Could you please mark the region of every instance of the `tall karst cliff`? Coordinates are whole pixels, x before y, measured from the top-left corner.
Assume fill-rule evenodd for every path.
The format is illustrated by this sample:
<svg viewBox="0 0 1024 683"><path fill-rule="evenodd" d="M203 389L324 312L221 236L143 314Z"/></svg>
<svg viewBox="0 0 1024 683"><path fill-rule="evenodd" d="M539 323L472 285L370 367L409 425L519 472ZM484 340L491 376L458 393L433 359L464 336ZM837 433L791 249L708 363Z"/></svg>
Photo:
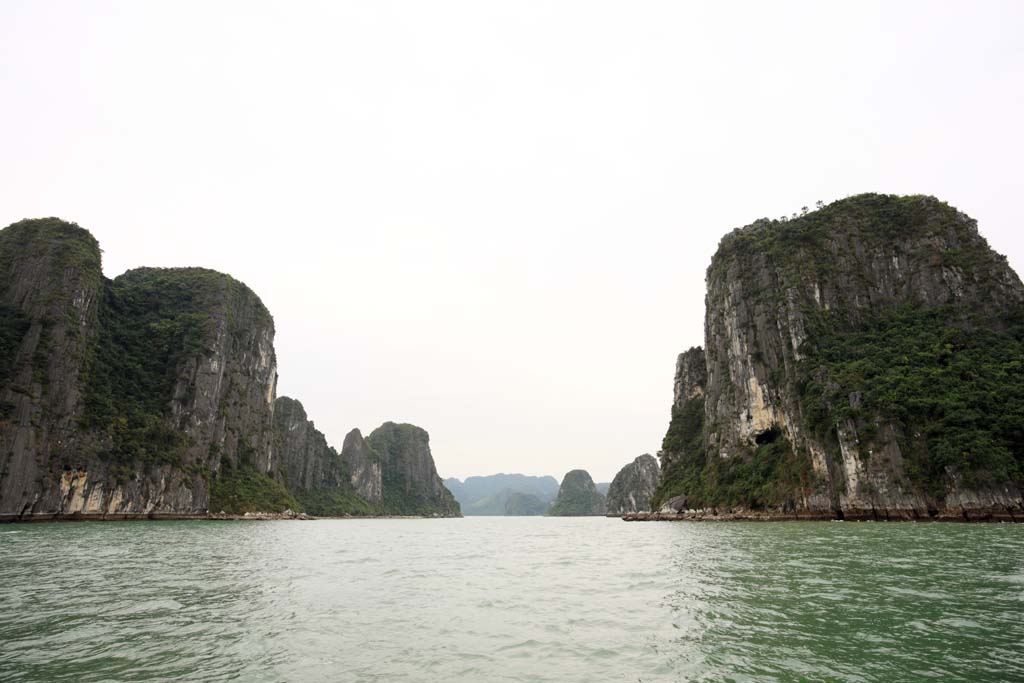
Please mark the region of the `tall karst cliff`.
<svg viewBox="0 0 1024 683"><path fill-rule="evenodd" d="M437 475L426 431L416 426L386 423L372 433L370 439L364 439L357 428L347 434L340 454L328 444L325 437L308 418L301 403L288 397L281 397L276 400L275 419L276 443L283 466L286 485L306 512L319 516L411 515L460 516L459 506Z"/></svg>
<svg viewBox="0 0 1024 683"><path fill-rule="evenodd" d="M382 507L391 514L430 514L442 516L461 516L459 504L438 476L430 449L428 432L414 425L387 422L367 436L366 443L378 456L381 470Z"/></svg>
<svg viewBox="0 0 1024 683"><path fill-rule="evenodd" d="M345 437L342 450L342 459L347 468L350 484L359 496L375 506L381 506L383 502L383 480L380 456L367 444L359 429L353 429Z"/></svg>
<svg viewBox="0 0 1024 683"><path fill-rule="evenodd" d="M250 468L267 476L278 467L271 446L273 398L277 379L272 319L255 294L228 276L202 269L141 269L130 271L112 281L101 277L99 246L87 231L55 219L21 221L0 232L0 282L5 321L0 377L3 418L0 428L0 513L19 515L26 513L96 514L205 511L210 501L210 482L225 468Z"/></svg>
<svg viewBox="0 0 1024 683"><path fill-rule="evenodd" d="M1003 257L991 250L970 217L929 196L859 195L789 221L761 220L724 237L708 269L704 350L694 348L679 357L672 420L662 451L663 478L656 501L678 508L744 508L785 514L855 518L1010 518L1022 516L1021 486L1024 456L1024 288Z"/></svg>
<svg viewBox="0 0 1024 683"><path fill-rule="evenodd" d="M58 219L24 220L0 231L0 519L82 515L100 517L201 514L220 511L302 509L292 493L308 497L313 493L363 492L367 507L380 500L380 485L360 480L374 469L359 451L361 438L353 438L351 470L312 427L282 436L281 424L300 425L301 405L288 405L275 422L276 366L273 319L254 292L229 276L201 268L139 268L109 281L102 276L99 245L86 230ZM301 454L284 461L280 453Z"/></svg>
<svg viewBox="0 0 1024 683"><path fill-rule="evenodd" d="M373 500L357 491L352 483L349 464L344 457L328 444L325 437L308 418L302 404L294 399L282 396L276 399L274 416L275 424L276 447L282 462L286 485L306 512L318 516L365 515L375 514L378 510L374 503L379 502L379 497Z"/></svg>

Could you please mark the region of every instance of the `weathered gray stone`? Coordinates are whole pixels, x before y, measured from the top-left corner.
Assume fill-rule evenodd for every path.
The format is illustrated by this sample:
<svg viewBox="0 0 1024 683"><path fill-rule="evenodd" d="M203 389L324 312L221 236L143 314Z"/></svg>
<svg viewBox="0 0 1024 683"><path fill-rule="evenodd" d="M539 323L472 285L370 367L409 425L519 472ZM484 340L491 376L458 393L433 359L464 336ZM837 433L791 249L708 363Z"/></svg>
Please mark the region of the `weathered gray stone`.
<svg viewBox="0 0 1024 683"><path fill-rule="evenodd" d="M787 440L797 457L805 459L813 476L806 486L794 488L776 513L789 516L842 516L846 518L1011 517L1024 515L1019 484L1014 482L967 487L951 476L941 500L914 485L907 474L906 449L924 449L923 437L886 414L868 412L858 391L847 397L855 418L836 419L833 443L813 432L800 400L803 365L816 340L813 322L827 314L856 325L880 313L902 308L942 310L952 325L1004 330L1024 303L1024 286L1003 257L992 251L978 232L975 221L934 198L866 195L835 203L816 216L785 223L762 220L725 236L708 269L704 349L691 349L679 357L675 377L673 415L679 414L691 400L703 399L703 452L694 457L727 458L752 453L759 444L778 437ZM671 470L684 456L677 443L660 454L663 474ZM788 231L785 249L777 247L780 231ZM819 373L812 378L829 386L830 378ZM805 238L814 220L815 238Z"/></svg>
<svg viewBox="0 0 1024 683"><path fill-rule="evenodd" d="M651 510L651 500L655 493L659 483L660 469L657 460L648 453L638 457L619 471L611 483L606 498L606 510L608 515L621 515L634 512L645 512Z"/></svg>

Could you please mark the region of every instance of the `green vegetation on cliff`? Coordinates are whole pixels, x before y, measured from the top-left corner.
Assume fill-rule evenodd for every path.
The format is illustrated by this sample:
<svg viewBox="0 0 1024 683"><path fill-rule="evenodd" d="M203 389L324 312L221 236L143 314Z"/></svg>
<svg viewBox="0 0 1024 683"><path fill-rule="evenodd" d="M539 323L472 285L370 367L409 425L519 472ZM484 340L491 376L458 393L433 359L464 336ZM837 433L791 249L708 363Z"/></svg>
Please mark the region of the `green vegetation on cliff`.
<svg viewBox="0 0 1024 683"><path fill-rule="evenodd" d="M101 277L100 250L97 242L89 232L75 224L55 218L21 220L0 231L0 291L21 292L15 296L19 302L32 302L31 290L60 291L64 286L72 287L79 283L98 283ZM0 383L10 378L21 345L34 323L39 325L39 341L32 359L32 381L45 384L51 328L58 319L67 318L67 335L77 335L79 324L72 311L66 308L67 301L53 294L48 294L30 306L31 310L19 310L15 305L0 305Z"/></svg>
<svg viewBox="0 0 1024 683"><path fill-rule="evenodd" d="M663 464L659 486L652 498L652 509L656 510L670 498L683 494L701 495L704 488L702 477L706 462L706 455L703 440L704 412L705 401L702 396L688 401L680 409L673 406L670 424L662 444L662 452L671 454L671 461Z"/></svg>
<svg viewBox="0 0 1024 683"><path fill-rule="evenodd" d="M14 365L18 351L25 335L31 327L31 319L15 309L5 306L0 306L0 377L8 377Z"/></svg>
<svg viewBox="0 0 1024 683"><path fill-rule="evenodd" d="M561 483L558 495L546 514L550 516L592 516L605 514L605 497L598 492L590 474L584 470L572 470L566 474Z"/></svg>
<svg viewBox="0 0 1024 683"><path fill-rule="evenodd" d="M382 489L382 509L385 514L404 515L428 515L457 516L461 514L459 504L437 475L429 445L429 437L426 431L414 425L387 422L370 434L366 441L370 448L380 456Z"/></svg>
<svg viewBox="0 0 1024 683"><path fill-rule="evenodd" d="M899 427L901 448L907 455L907 475L934 497L941 498L951 472L958 474L969 487L1022 479L1024 465L1024 318L1007 319L1007 329L987 329L985 321L957 323L958 314L947 308L926 310L905 307L878 313L857 327L833 316L820 316L804 367L807 378L801 388L804 411L815 432L836 446L835 424L841 420L855 420L865 444L876 436L872 416L876 414ZM917 448L909 436L922 433L927 449Z"/></svg>
<svg viewBox="0 0 1024 683"><path fill-rule="evenodd" d="M126 467L140 463L181 465L186 444L184 434L168 425L170 405L179 366L184 359L202 353L202 342L213 322L210 316L210 299L226 276L200 269L138 269L107 283L99 305L99 331L86 366L85 412L82 418L83 426L98 429L106 435L109 443L100 456Z"/></svg>
<svg viewBox="0 0 1024 683"><path fill-rule="evenodd" d="M243 285L227 275L201 268L141 268L128 272L106 284L99 306L99 330L86 365L85 412L82 418L83 426L100 430L107 438L100 456L128 469L135 463L180 465L187 445L184 434L168 423L172 397L182 364L189 359L212 352L203 343L214 336L215 315L228 297L236 296Z"/></svg>
<svg viewBox="0 0 1024 683"><path fill-rule="evenodd" d="M298 512L303 511L303 507L283 485L247 464L236 467L231 466L229 461L223 458L221 470L211 483L209 509L211 513L226 512L232 514L242 514L246 512L281 512L288 509Z"/></svg>
<svg viewBox="0 0 1024 683"><path fill-rule="evenodd" d="M789 441L776 429L771 431L764 442L729 457L708 457L703 439L705 401L702 396L687 401L682 409L674 409L669 429L663 441L663 452L673 453L673 459L663 470L659 486L652 500L652 509L656 509L677 495L685 495L687 508L730 507L760 508L790 506L795 492L809 489L813 483L809 458L794 453Z"/></svg>
<svg viewBox="0 0 1024 683"><path fill-rule="evenodd" d="M101 277L101 254L98 242L88 231L74 223L51 217L47 218L21 220L0 231L0 273L25 275L17 266L27 264L48 255L51 268L46 277L52 282L60 282L67 271L84 275L85 280L97 283Z"/></svg>
<svg viewBox="0 0 1024 683"><path fill-rule="evenodd" d="M972 234L971 224L957 209L926 195L904 196L866 193L839 200L819 209L791 219L761 219L746 227L736 229L724 236L708 270L708 281L723 275L731 259L737 258L744 267L754 271L759 269L755 259L763 259L779 270L786 285L796 285L809 281L827 280L836 275L836 262L824 256L837 230L851 229L857 231L857 248L868 254L875 248L887 246L898 240L913 240L931 235L954 236L960 244L975 245L968 248L943 248L934 253L935 264L972 270L978 268L977 277L986 278L990 275L983 268L992 257L984 240ZM763 288L756 292L765 298L778 290Z"/></svg>
<svg viewBox="0 0 1024 683"><path fill-rule="evenodd" d="M844 199L791 220L762 220L724 236L707 272L705 385L693 388L677 366L675 406L663 446L663 473L654 502L659 505L678 495L687 508L736 507L873 515L921 516L960 513L941 510L950 492L982 511L1018 506L1024 473L1024 287L1003 257L991 250L970 217L932 197L867 194Z"/></svg>
<svg viewBox="0 0 1024 683"><path fill-rule="evenodd" d="M344 516L368 516L381 514L380 510L360 497L350 488L337 487L316 489L297 494L296 498L306 512L315 516L331 517Z"/></svg>

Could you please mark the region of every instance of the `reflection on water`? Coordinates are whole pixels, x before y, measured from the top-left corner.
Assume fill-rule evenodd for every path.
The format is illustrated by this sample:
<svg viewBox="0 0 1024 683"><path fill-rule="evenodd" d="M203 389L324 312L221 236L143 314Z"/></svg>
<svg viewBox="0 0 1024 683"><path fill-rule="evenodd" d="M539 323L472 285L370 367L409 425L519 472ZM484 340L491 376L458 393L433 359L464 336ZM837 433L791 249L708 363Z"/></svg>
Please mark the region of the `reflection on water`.
<svg viewBox="0 0 1024 683"><path fill-rule="evenodd" d="M0 680L11 681L190 680L318 681L901 681L1024 681L1024 526L817 523L733 524L627 523L609 519L473 518L458 520L328 520L312 522L171 522L0 526Z"/></svg>

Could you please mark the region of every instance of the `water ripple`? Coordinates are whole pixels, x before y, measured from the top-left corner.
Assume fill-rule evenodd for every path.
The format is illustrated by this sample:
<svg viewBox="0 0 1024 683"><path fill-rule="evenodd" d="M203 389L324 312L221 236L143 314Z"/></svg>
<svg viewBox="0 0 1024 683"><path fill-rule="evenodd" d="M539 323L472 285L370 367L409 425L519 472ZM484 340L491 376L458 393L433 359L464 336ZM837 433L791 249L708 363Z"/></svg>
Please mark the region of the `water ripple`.
<svg viewBox="0 0 1024 683"><path fill-rule="evenodd" d="M740 682L835 681L865 683L930 679L945 681L1024 681L1024 526L909 524L631 524L602 519L474 518L462 520L348 520L308 522L182 522L35 525L0 531L0 681L534 681L713 681Z"/></svg>

